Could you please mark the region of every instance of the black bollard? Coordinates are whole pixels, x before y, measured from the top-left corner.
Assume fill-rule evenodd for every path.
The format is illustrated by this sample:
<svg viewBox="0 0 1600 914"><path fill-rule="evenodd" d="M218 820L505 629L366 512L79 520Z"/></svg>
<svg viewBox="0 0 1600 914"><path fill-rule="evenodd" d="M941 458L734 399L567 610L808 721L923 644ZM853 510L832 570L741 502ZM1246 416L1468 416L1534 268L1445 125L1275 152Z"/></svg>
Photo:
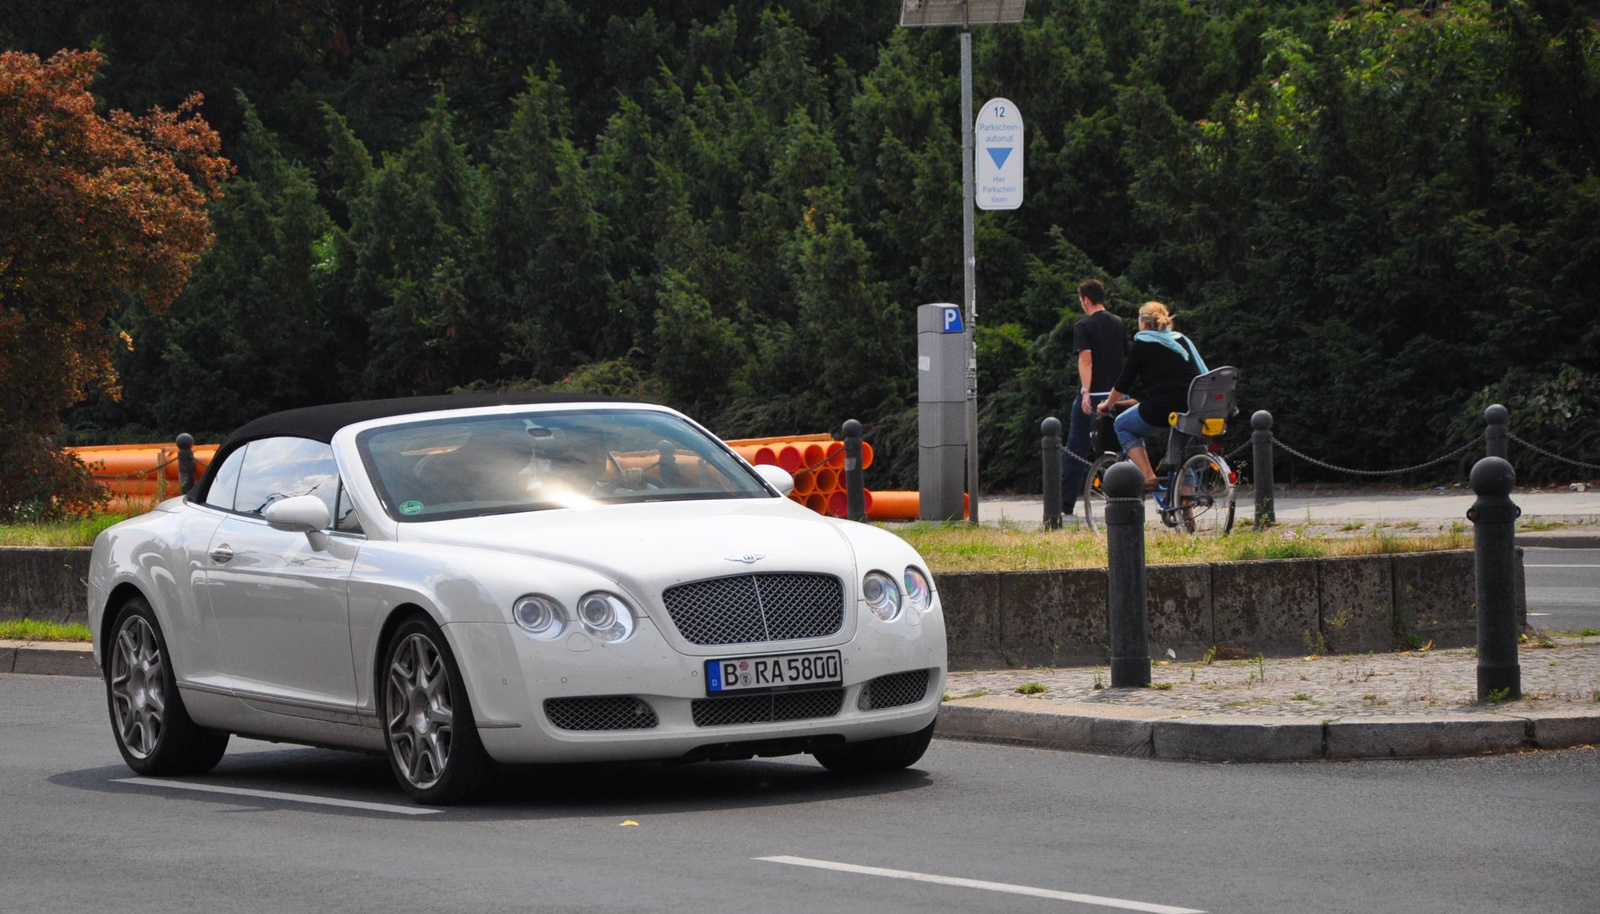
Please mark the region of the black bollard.
<svg viewBox="0 0 1600 914"><path fill-rule="evenodd" d="M662 483L665 488L674 488L678 486L677 478L676 449L674 443L668 440L664 439L658 441L658 467Z"/></svg>
<svg viewBox="0 0 1600 914"><path fill-rule="evenodd" d="M1477 697L1479 702L1513 700L1521 697L1518 646L1520 631L1516 604L1514 528L1521 509L1509 497L1516 481L1513 466L1501 457L1482 457L1470 471L1470 484L1477 498L1466 516L1474 523L1478 650L1477 673Z"/></svg>
<svg viewBox="0 0 1600 914"><path fill-rule="evenodd" d="M176 437L178 472L179 478L180 494L187 494L194 482L195 470L193 451L194 440L191 434L181 433Z"/></svg>
<svg viewBox="0 0 1600 914"><path fill-rule="evenodd" d="M1494 404L1485 409L1486 432L1486 456L1508 459L1508 410L1503 405Z"/></svg>
<svg viewBox="0 0 1600 914"><path fill-rule="evenodd" d="M1108 603L1110 619L1111 687L1147 687L1151 681L1151 663L1148 643L1144 513L1144 480L1142 472L1130 462L1122 461L1112 466L1104 473L1102 487L1108 497L1104 511L1107 530L1108 562Z"/></svg>
<svg viewBox="0 0 1600 914"><path fill-rule="evenodd" d="M847 518L853 521L864 522L866 518L865 497L862 462L862 424L853 418L843 423L845 466L845 475L847 502Z"/></svg>
<svg viewBox="0 0 1600 914"><path fill-rule="evenodd" d="M1271 430L1274 419L1267 410L1258 410L1251 416L1252 434L1252 470L1254 482L1254 527L1259 530L1275 525L1274 485L1272 437Z"/></svg>
<svg viewBox="0 0 1600 914"><path fill-rule="evenodd" d="M1062 464L1061 423L1056 417L1047 417L1041 424L1042 440L1043 490L1043 525L1045 529L1060 529L1062 525Z"/></svg>

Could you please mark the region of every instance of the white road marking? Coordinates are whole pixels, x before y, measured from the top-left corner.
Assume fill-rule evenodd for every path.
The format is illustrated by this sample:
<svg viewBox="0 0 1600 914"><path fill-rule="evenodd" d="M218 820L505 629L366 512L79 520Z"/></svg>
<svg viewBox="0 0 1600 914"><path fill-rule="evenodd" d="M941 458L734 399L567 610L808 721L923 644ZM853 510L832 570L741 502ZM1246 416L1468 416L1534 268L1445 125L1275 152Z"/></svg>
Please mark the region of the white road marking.
<svg viewBox="0 0 1600 914"><path fill-rule="evenodd" d="M1526 614L1529 616L1547 616L1551 613L1530 612Z"/></svg>
<svg viewBox="0 0 1600 914"><path fill-rule="evenodd" d="M1026 886L858 865L785 855L752 858L763 861L864 875L868 875L1058 900L1157 914L1206 914L1199 910Z"/></svg>
<svg viewBox="0 0 1600 914"><path fill-rule="evenodd" d="M275 800L330 806L404 815L423 815L436 814L442 811L437 809L331 798L291 793L207 784L198 784L174 780L139 777L112 779L118 783Z"/></svg>
<svg viewBox="0 0 1600 914"><path fill-rule="evenodd" d="M1529 564L1525 563L1524 568L1600 568L1600 564Z"/></svg>

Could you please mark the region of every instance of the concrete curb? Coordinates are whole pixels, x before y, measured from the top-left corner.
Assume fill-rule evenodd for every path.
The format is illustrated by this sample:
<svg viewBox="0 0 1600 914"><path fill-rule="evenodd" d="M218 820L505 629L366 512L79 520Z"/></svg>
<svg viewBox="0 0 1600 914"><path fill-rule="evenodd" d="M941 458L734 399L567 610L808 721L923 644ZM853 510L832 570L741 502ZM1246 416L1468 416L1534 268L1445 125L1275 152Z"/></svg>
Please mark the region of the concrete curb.
<svg viewBox="0 0 1600 914"><path fill-rule="evenodd" d="M1322 721L1261 715L1218 715L1022 698L998 697L947 702L940 710L936 735L942 738L1003 743L1099 754L1188 761L1241 762L1453 757L1600 744L1600 708L1563 711L1505 709L1480 713Z"/></svg>
<svg viewBox="0 0 1600 914"><path fill-rule="evenodd" d="M1515 545L1521 547L1595 549L1600 549L1600 532L1582 532L1542 531L1540 532L1517 533L1515 537Z"/></svg>
<svg viewBox="0 0 1600 914"><path fill-rule="evenodd" d="M103 674L94 660L92 646L83 643L0 641L0 672L24 674L100 678Z"/></svg>

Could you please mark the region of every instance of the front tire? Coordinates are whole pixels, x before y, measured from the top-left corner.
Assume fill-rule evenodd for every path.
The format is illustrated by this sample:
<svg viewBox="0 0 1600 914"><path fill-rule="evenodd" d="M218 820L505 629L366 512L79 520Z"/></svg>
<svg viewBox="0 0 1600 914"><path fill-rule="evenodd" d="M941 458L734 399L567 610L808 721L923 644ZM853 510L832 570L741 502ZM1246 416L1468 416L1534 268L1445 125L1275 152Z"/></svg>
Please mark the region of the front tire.
<svg viewBox="0 0 1600 914"><path fill-rule="evenodd" d="M165 642L153 610L142 597L131 598L122 606L112 626L112 637L106 641L105 676L108 707L118 749L128 767L140 775L159 776L199 774L214 768L226 751L230 734L201 727L190 719L178 691Z"/></svg>
<svg viewBox="0 0 1600 914"><path fill-rule="evenodd" d="M402 789L416 802L426 805L448 805L466 801L477 795L488 781L492 765L480 741L462 678L442 632L429 620L418 616L403 623L393 636L386 652L382 684L384 732L391 768Z"/></svg>
<svg viewBox="0 0 1600 914"><path fill-rule="evenodd" d="M1080 500L1084 507L1085 524L1090 531L1098 531L1104 527L1104 509L1108 498L1102 488L1104 473L1119 460L1116 454L1102 453L1086 470L1084 489Z"/></svg>
<svg viewBox="0 0 1600 914"><path fill-rule="evenodd" d="M815 752L816 760L830 771L843 774L861 774L880 773L904 769L916 763L924 754L930 743L936 723L931 721L926 727L913 733L848 744L844 746Z"/></svg>

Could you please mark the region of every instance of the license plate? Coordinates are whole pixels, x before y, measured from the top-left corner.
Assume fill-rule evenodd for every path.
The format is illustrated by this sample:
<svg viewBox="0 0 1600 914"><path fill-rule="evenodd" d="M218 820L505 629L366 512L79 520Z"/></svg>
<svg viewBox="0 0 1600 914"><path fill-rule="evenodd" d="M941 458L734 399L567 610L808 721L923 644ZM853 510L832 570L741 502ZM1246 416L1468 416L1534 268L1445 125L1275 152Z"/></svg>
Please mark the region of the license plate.
<svg viewBox="0 0 1600 914"><path fill-rule="evenodd" d="M835 685L843 683L840 651L765 656L705 661L707 695L781 690L819 685Z"/></svg>

